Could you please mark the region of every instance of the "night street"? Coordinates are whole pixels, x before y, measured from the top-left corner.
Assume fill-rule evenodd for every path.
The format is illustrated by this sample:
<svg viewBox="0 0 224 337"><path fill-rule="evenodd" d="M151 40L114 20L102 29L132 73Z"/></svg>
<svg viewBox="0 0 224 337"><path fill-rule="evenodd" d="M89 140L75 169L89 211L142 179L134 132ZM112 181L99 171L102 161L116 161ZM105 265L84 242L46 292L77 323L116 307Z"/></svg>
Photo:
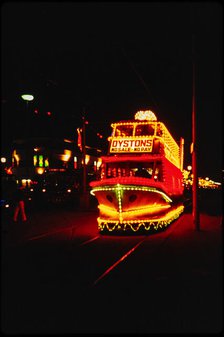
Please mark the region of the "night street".
<svg viewBox="0 0 224 337"><path fill-rule="evenodd" d="M97 210L79 212L81 211L57 209L29 213L28 223L4 223L2 237L2 330L7 333L170 333L174 332L197 333L219 333L222 329L222 242L221 215L201 215L201 231L197 232L193 227L191 214L187 212L169 226L167 230L158 234L142 236L116 236L99 234L97 228Z"/></svg>
<svg viewBox="0 0 224 337"><path fill-rule="evenodd" d="M2 5L1 120L1 146L0 167L1 177L0 206L1 230L1 330L5 335L40 334L174 334L221 334L223 330L223 153L222 131L223 6L217 2L6 2Z"/></svg>

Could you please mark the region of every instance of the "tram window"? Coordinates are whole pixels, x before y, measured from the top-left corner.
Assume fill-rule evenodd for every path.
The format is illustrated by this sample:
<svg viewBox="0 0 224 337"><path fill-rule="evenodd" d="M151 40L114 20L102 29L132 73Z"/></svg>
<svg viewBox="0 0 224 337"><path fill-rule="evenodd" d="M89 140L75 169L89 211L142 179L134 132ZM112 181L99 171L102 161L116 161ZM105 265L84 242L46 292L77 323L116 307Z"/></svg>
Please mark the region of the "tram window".
<svg viewBox="0 0 224 337"><path fill-rule="evenodd" d="M138 167L135 173L135 176L140 177L152 178L151 177L151 175L146 168L140 167Z"/></svg>
<svg viewBox="0 0 224 337"><path fill-rule="evenodd" d="M141 135L154 135L154 129L155 131L154 125L148 124L143 124L141 125L137 125L136 128L135 134L136 136Z"/></svg>
<svg viewBox="0 0 224 337"><path fill-rule="evenodd" d="M117 126L115 131L115 135L116 137L119 136L132 136L133 134L133 125L119 125L121 126Z"/></svg>
<svg viewBox="0 0 224 337"><path fill-rule="evenodd" d="M109 179L112 175L111 168L109 167L107 171L107 176Z"/></svg>
<svg viewBox="0 0 224 337"><path fill-rule="evenodd" d="M163 133L161 126L158 124L157 127L157 131L156 132L157 136L158 136L162 137Z"/></svg>
<svg viewBox="0 0 224 337"><path fill-rule="evenodd" d="M126 174L126 169L124 168L122 168L122 176L124 176L125 178Z"/></svg>
<svg viewBox="0 0 224 337"><path fill-rule="evenodd" d="M113 168L112 171L112 177L116 177L117 176L117 172L116 168Z"/></svg>
<svg viewBox="0 0 224 337"><path fill-rule="evenodd" d="M158 181L162 181L162 167L161 162L157 162L155 166L154 175L154 179Z"/></svg>
<svg viewBox="0 0 224 337"><path fill-rule="evenodd" d="M110 164L107 166L107 178L124 177L129 176L129 171L130 171L127 165L127 163L123 163L124 162L120 163L116 163Z"/></svg>
<svg viewBox="0 0 224 337"><path fill-rule="evenodd" d="M135 176L150 178L152 177L153 171L153 163L147 163L141 162L143 163L136 163L135 166Z"/></svg>
<svg viewBox="0 0 224 337"><path fill-rule="evenodd" d="M103 179L105 178L105 166L103 163L100 168L100 178Z"/></svg>
<svg viewBox="0 0 224 337"><path fill-rule="evenodd" d="M162 167L161 162L122 162L118 163L112 163L107 165L107 166L106 174L107 178L123 177L137 176L142 177L153 178L158 181L162 181Z"/></svg>

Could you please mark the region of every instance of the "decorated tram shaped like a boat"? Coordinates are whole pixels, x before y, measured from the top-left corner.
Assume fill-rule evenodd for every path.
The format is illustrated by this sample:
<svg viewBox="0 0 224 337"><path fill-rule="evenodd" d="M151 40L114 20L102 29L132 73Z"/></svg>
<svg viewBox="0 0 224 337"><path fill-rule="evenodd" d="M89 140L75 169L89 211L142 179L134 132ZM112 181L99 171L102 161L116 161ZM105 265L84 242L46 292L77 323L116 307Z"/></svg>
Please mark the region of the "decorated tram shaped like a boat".
<svg viewBox="0 0 224 337"><path fill-rule="evenodd" d="M180 145L177 144L164 124L158 121L155 115L151 110L136 112L134 120L123 121L111 124L112 128L112 135L108 138L109 144L108 154L102 157L101 172L99 179L90 183L91 189L90 193L97 198L99 211L98 226L100 232L149 232L164 228L166 227L182 213L184 208L180 201L183 195L182 171L183 163L183 139L180 140Z"/></svg>

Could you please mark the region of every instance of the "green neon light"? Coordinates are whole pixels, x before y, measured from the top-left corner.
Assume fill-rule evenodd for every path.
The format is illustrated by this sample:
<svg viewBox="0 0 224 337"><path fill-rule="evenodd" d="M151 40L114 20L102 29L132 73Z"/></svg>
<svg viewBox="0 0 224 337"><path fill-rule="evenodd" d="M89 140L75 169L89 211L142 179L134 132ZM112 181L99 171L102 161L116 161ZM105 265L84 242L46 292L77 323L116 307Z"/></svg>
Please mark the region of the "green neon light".
<svg viewBox="0 0 224 337"><path fill-rule="evenodd" d="M43 155L39 155L39 167L43 167Z"/></svg>

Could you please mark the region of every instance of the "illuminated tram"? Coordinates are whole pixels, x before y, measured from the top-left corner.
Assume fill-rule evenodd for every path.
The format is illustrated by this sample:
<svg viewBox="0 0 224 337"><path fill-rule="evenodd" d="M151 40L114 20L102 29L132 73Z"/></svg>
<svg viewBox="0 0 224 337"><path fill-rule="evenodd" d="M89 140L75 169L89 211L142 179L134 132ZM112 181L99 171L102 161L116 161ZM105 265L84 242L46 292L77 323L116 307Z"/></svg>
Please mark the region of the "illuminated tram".
<svg viewBox="0 0 224 337"><path fill-rule="evenodd" d="M102 233L107 232L117 233L140 232L148 233L156 230L165 228L183 212L184 208L182 203L180 202L183 195L182 171L183 167L183 146L184 142L181 137L179 146L175 141L164 124L158 121L155 115L151 110L136 112L134 120L123 121L111 124L112 128L112 135L108 138L109 144L108 154L102 157L101 174L99 179L90 183L91 189L90 193L97 198L99 211L98 224L99 231Z"/></svg>

